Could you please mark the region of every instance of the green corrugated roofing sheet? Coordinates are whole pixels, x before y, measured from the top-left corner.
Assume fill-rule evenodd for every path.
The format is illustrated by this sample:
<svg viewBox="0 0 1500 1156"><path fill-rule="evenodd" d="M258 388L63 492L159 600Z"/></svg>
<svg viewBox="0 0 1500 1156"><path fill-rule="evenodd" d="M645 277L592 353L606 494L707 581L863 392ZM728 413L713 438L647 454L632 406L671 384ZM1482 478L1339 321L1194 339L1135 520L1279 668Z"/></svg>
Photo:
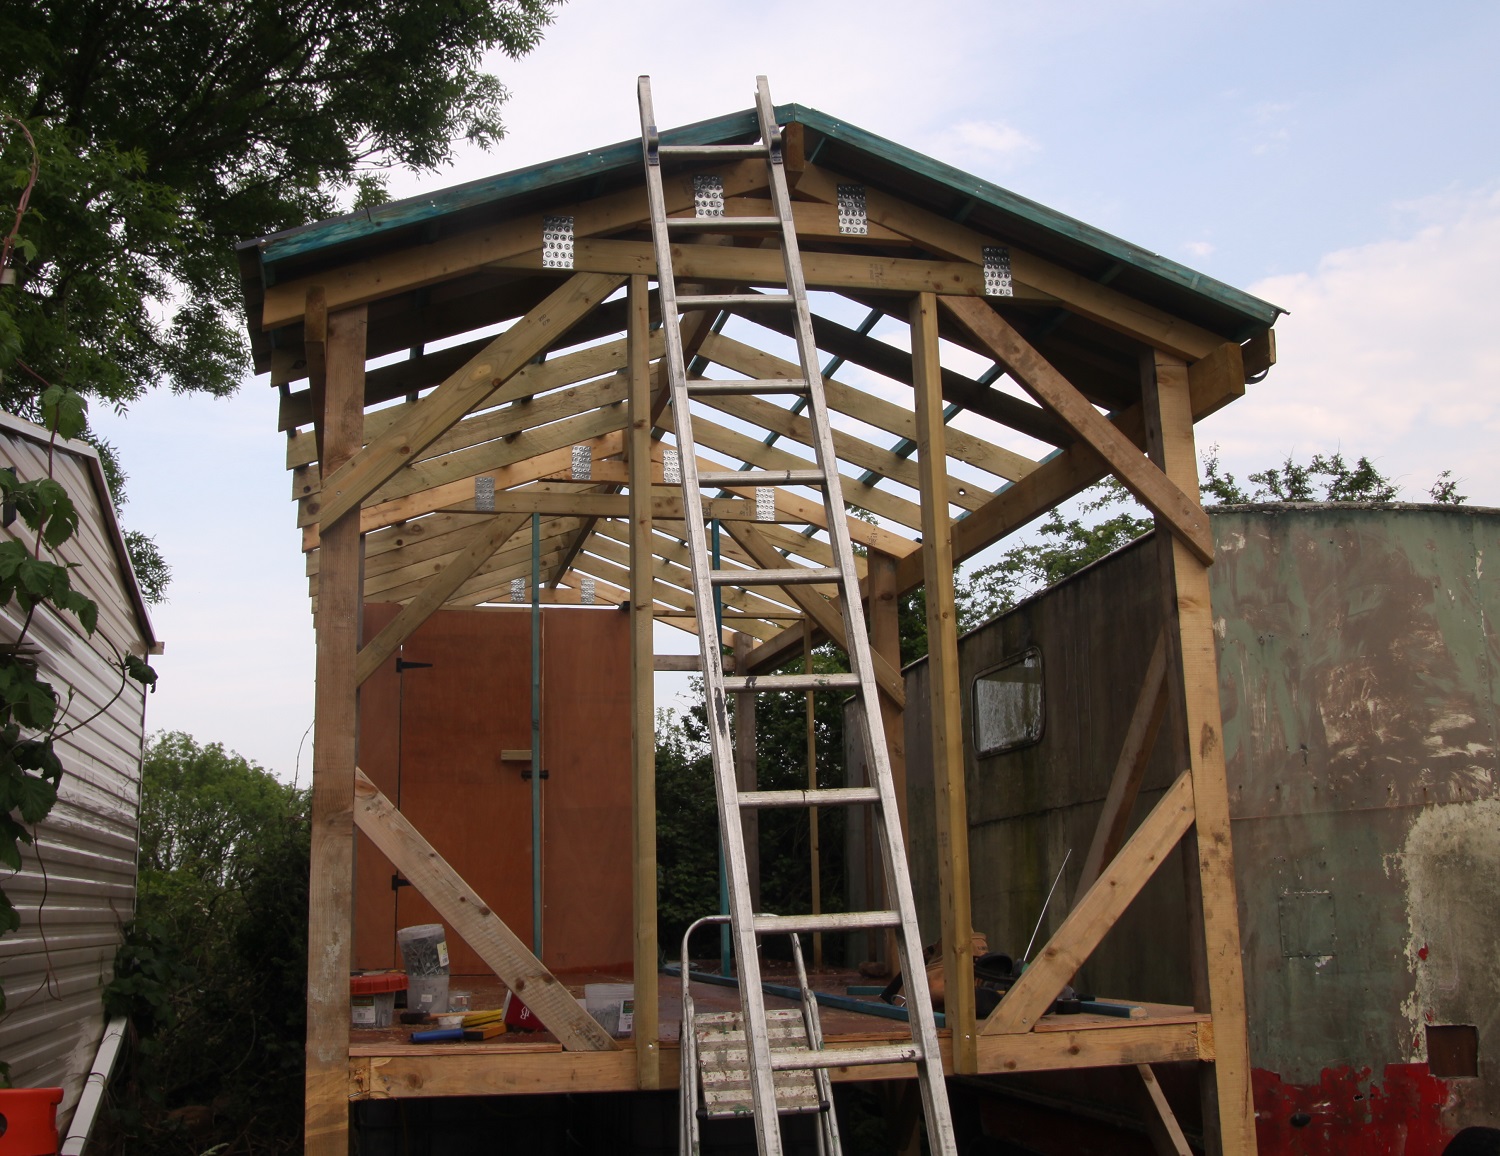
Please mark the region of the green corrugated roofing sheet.
<svg viewBox="0 0 1500 1156"><path fill-rule="evenodd" d="M798 123L840 145L902 169L944 190L1012 217L1058 239L1158 279L1241 315L1249 323L1269 327L1283 310L1249 294L982 179L811 108L789 103L775 107L778 124ZM262 270L274 276L274 265L295 258L305 258L354 242L369 241L391 230L434 223L448 216L583 179L641 165L641 144L636 139L314 224L247 243L259 246ZM746 110L662 132L666 144L706 144L756 138L754 110Z"/></svg>

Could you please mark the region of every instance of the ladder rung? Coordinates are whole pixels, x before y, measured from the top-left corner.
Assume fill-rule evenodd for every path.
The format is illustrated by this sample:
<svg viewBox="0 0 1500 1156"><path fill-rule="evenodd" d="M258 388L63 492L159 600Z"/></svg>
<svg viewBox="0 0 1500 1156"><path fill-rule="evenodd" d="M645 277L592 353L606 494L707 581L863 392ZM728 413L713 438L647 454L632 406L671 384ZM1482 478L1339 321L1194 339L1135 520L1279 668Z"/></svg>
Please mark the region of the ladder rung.
<svg viewBox="0 0 1500 1156"><path fill-rule="evenodd" d="M767 156L768 150L764 143L735 145L658 145L658 155L663 158L698 157L712 157L725 158Z"/></svg>
<svg viewBox="0 0 1500 1156"><path fill-rule="evenodd" d="M805 485L812 486L821 485L826 479L822 470L812 469L808 470L726 471L700 471L698 476L700 487L743 487Z"/></svg>
<svg viewBox="0 0 1500 1156"><path fill-rule="evenodd" d="M779 1049L771 1053L771 1064L773 1071L780 1071L819 1068L855 1067L915 1062L922 1058L921 1046L914 1044L881 1045L858 1048L844 1048L815 1050Z"/></svg>
<svg viewBox="0 0 1500 1156"><path fill-rule="evenodd" d="M688 230L711 231L734 229L765 229L780 228L783 222L778 217L768 216L725 216L668 217L664 219L669 228Z"/></svg>
<svg viewBox="0 0 1500 1156"><path fill-rule="evenodd" d="M774 379L744 379L722 380L696 379L688 382L687 389L691 396L718 395L749 395L806 394L809 388L805 379L778 378Z"/></svg>
<svg viewBox="0 0 1500 1156"><path fill-rule="evenodd" d="M796 304L796 298L789 294L766 293L762 294L748 293L750 294L703 294L681 295L677 296L677 305L682 309L732 308L738 306L774 306L791 307Z"/></svg>
<svg viewBox="0 0 1500 1156"><path fill-rule="evenodd" d="M748 676L724 676L724 686L727 691L750 691L769 692L856 688L861 684L858 675L846 673L829 674L754 675Z"/></svg>
<svg viewBox="0 0 1500 1156"><path fill-rule="evenodd" d="M852 931L901 926L901 915L895 910L873 910L869 911L792 915L788 916L761 914L754 916L754 930L759 933L775 934Z"/></svg>
<svg viewBox="0 0 1500 1156"><path fill-rule="evenodd" d="M825 806L848 806L866 804L877 804L882 800L877 788L832 788L828 789L741 792L738 796L739 806L749 809Z"/></svg>
<svg viewBox="0 0 1500 1156"><path fill-rule="evenodd" d="M835 568L792 567L781 569L755 569L715 570L710 573L710 582L716 586L743 586L813 584L840 581L841 571Z"/></svg>

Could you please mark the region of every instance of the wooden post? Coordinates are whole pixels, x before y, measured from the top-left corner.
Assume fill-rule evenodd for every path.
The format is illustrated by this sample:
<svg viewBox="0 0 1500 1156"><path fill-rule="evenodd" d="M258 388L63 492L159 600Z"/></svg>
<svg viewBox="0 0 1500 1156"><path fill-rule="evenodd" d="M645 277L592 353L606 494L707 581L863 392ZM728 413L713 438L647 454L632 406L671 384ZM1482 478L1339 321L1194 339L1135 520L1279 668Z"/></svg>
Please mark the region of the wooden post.
<svg viewBox="0 0 1500 1156"><path fill-rule="evenodd" d="M356 667L362 612L362 545L358 506L320 530L320 589L316 617L315 739L312 776L305 1103L305 1151L316 1156L347 1156L349 1145L348 1053L350 1019L348 979L352 952L354 823L353 814L358 718ZM362 306L330 314L327 323L323 474L326 478L362 449L367 310Z"/></svg>
<svg viewBox="0 0 1500 1156"><path fill-rule="evenodd" d="M635 931L633 975L636 1001L634 1023L637 1081L641 1090L652 1090L661 1087L659 1041L654 699L653 571L651 421L651 381L647 278L633 275L628 286L628 314L630 542L630 565L633 817L633 874Z"/></svg>
<svg viewBox="0 0 1500 1156"><path fill-rule="evenodd" d="M811 887L811 910L814 915L822 913L821 890L821 865L819 809L814 805L808 809L809 821ZM809 792L818 789L816 749L816 709L815 692L809 690L805 695L805 746L807 785ZM823 964L823 933L813 933L813 968L821 971ZM812 644L809 630L803 634L804 673L813 674Z"/></svg>
<svg viewBox="0 0 1500 1156"><path fill-rule="evenodd" d="M953 574L952 528L948 511L937 306L934 294L919 294L910 311L922 518L924 575L928 638L932 753L947 1025L953 1030L953 1067L958 1074L977 1074L978 1064L975 1022L972 933L966 793Z"/></svg>
<svg viewBox="0 0 1500 1156"><path fill-rule="evenodd" d="M888 554L871 549L867 555L868 619L872 650L898 671L901 667L900 644L900 593L897 581L897 559ZM904 704L882 690L880 701L883 727L904 845L911 847L908 820L904 742ZM894 969L897 965L898 954L894 931L887 931L885 960Z"/></svg>
<svg viewBox="0 0 1500 1156"><path fill-rule="evenodd" d="M1205 1137L1212 1137L1213 1099L1217 1100L1219 1151L1232 1156L1256 1151L1237 899L1224 757L1215 632L1213 628L1208 567L1158 519L1157 531L1162 551L1168 614L1166 625L1180 679L1169 679L1169 692L1176 698L1174 718L1182 721L1178 741L1185 740L1194 789L1196 850L1206 992L1215 1038L1214 1080L1205 1101ZM1183 360L1155 350L1142 359L1142 380L1149 448L1163 470L1183 493L1197 494L1198 479L1187 368Z"/></svg>
<svg viewBox="0 0 1500 1156"><path fill-rule="evenodd" d="M735 692L734 697L734 762L737 787L741 791L755 791L757 787L756 692ZM759 813L757 809L746 808L741 811L744 836L745 860L753 910L760 911ZM752 636L736 630L733 636L734 670L741 675L747 673L745 665L749 653L756 641Z"/></svg>

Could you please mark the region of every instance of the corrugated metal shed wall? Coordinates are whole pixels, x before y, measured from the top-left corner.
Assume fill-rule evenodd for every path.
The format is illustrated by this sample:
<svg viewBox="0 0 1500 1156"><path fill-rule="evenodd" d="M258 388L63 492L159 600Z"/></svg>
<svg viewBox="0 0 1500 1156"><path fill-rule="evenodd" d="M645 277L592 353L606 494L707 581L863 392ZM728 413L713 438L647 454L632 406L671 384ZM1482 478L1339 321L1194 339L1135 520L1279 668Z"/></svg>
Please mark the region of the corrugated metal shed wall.
<svg viewBox="0 0 1500 1156"><path fill-rule="evenodd" d="M38 612L27 637L42 650L41 668L65 699L71 687L70 722L89 721L58 744L65 771L58 802L39 830L36 846L26 852L23 872L2 881L23 923L18 932L0 938L0 976L8 1006L0 1024L0 1058L11 1065L11 1079L19 1086L60 1086L66 1089L59 1120L69 1119L103 1032L102 989L109 982L122 928L134 912L140 780L144 727L144 691L136 682L121 683L112 648L145 654L145 634L129 594L134 579L123 570L87 459L60 450L55 456L54 477L64 485L80 513L79 531L61 552L62 560L78 564L72 581L99 605L98 630L91 640L73 620ZM46 448L8 427L0 427L0 465L13 467L23 481L46 475ZM13 611L0 611L0 636L14 641L20 626ZM4 535L24 529L18 520Z"/></svg>

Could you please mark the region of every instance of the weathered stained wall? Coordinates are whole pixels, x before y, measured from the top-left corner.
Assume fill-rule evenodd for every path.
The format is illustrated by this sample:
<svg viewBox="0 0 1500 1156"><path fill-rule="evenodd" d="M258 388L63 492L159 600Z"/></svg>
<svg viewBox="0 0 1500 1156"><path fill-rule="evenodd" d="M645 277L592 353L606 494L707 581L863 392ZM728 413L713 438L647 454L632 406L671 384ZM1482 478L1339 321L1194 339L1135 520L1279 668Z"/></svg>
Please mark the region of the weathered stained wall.
<svg viewBox="0 0 1500 1156"><path fill-rule="evenodd" d="M1402 1082L1451 1128L1500 1122L1500 1085L1492 1079L1500 1036L1494 993L1500 986L1500 826L1495 741L1495 584L1484 564L1500 556L1500 512L1474 508L1314 506L1234 508L1213 515L1218 554L1212 575L1251 1038L1261 1108L1279 1115L1312 1105L1301 1143L1321 1134L1318 1111L1330 1116L1325 1142L1341 1143L1333 1116L1351 1113L1369 1122ZM965 735L975 924L997 948L1024 950L1048 886L1070 847L1073 853L1043 934L1065 916L1161 617L1154 549L1149 540L1132 546L963 638L960 648L966 711L973 675L1033 644L1043 650L1046 728L1039 744L977 761ZM1101 995L1188 1001L1181 857L1165 865L1081 975ZM925 739L926 664L908 669L907 745L917 889L927 937L936 935L935 865L931 860L931 771ZM1480 1079L1430 1080L1425 1069L1427 1024L1468 1024L1478 1029ZM1157 745L1137 814L1145 812L1171 777L1165 743Z"/></svg>
<svg viewBox="0 0 1500 1156"><path fill-rule="evenodd" d="M122 561L107 497L87 446L63 446L54 457L54 476L67 490L79 513L79 531L60 551L60 560L76 564L71 581L99 606L97 633L89 639L75 621L40 610L32 619L28 641L40 649L40 669L64 698L73 690L66 717L70 722L89 721L56 744L65 772L55 807L38 829L36 846L23 849L23 871L3 878L3 886L22 917L20 930L0 938L0 975L8 1006L0 1022L0 1053L16 1086L63 1086L65 1093L58 1119L67 1123L103 1033L102 988L110 981L122 927L134 912L144 701L143 688L113 670L114 650L145 656L153 641L127 563ZM25 431L36 428L0 414L0 467L12 467L23 481L46 475L46 448ZM14 641L20 624L12 611L0 609L0 640ZM6 538L25 529L19 520L0 535Z"/></svg>

